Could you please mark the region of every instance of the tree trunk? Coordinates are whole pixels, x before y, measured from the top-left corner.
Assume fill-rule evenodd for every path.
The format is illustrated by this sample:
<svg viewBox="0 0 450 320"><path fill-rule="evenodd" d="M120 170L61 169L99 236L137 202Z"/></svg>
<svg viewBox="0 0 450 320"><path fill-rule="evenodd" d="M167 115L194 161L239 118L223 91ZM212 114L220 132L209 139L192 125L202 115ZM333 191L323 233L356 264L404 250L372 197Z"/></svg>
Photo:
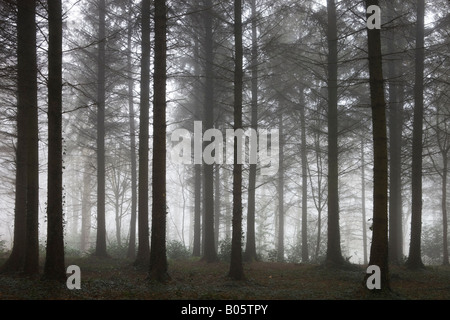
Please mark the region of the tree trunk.
<svg viewBox="0 0 450 320"><path fill-rule="evenodd" d="M390 290L388 260L388 212L387 208L388 202L388 171L387 148L386 117L386 107L383 84L381 42L379 29L368 29L368 46L369 58L370 90L372 114L374 156L374 181L373 200L374 204L373 211L373 231L369 265L376 265L380 268L381 276L381 290ZM378 5L378 0L366 0L366 7L373 5Z"/></svg>
<svg viewBox="0 0 450 320"><path fill-rule="evenodd" d="M141 61L140 106L140 120L139 143L139 158L138 211L138 249L134 265L142 267L148 265L150 253L149 232L149 222L148 218L149 212L149 130L149 104L150 94L149 90L150 84L150 20L151 0L143 0L141 10L142 39L141 48L142 46Z"/></svg>
<svg viewBox="0 0 450 320"><path fill-rule="evenodd" d="M328 22L327 38L328 40L328 129L328 233L326 263L331 266L343 264L344 260L341 253L339 218L338 171L338 130L337 107L338 101L337 88L338 84L337 82L338 68L337 64L338 60L337 53L337 35L336 6L334 0L327 0Z"/></svg>
<svg viewBox="0 0 450 320"><path fill-rule="evenodd" d="M402 232L402 205L401 182L401 153L402 123L401 110L402 106L399 100L399 96L398 91L400 87L398 77L399 73L396 65L398 62L398 55L395 55L395 49L394 45L396 40L394 27L389 33L388 42L388 53L390 57L388 61L389 105L389 199L389 258L390 262L397 265L401 263L403 256L402 249L403 245L402 241L403 237ZM394 20L394 12L393 3L388 1L388 5L390 16L390 20Z"/></svg>
<svg viewBox="0 0 450 320"><path fill-rule="evenodd" d="M28 212L27 198L28 192L28 154L30 139L30 129L29 125L32 120L35 113L34 109L37 108L37 94L36 35L35 12L36 3L34 1L18 2L17 7L17 59L18 75L17 84L18 88L17 107L17 114L16 118L17 124L16 168L15 195L14 240L11 254L8 259L2 267L0 271L5 273L22 271L25 263L25 256L28 242L27 237L28 226L27 228Z"/></svg>
<svg viewBox="0 0 450 320"><path fill-rule="evenodd" d="M305 113L306 107L304 99L304 93L303 88L301 88L300 95L300 99L301 103L300 108L300 115L301 137L301 159L302 181L302 211L301 218L302 224L301 228L302 238L302 262L306 264L309 260L308 240L307 227L307 199L308 195L307 180L308 179L307 172L307 157L306 134L306 120Z"/></svg>
<svg viewBox="0 0 450 320"><path fill-rule="evenodd" d="M107 257L106 246L106 233L105 200L105 98L105 67L105 49L106 45L105 24L106 7L105 0L99 0L99 15L98 48L97 99L97 234L95 255L101 257Z"/></svg>
<svg viewBox="0 0 450 320"><path fill-rule="evenodd" d="M242 243L242 164L238 164L238 151L243 152L237 149L238 145L237 141L238 137L234 136L234 155L233 178L233 206L232 229L232 240L231 257L229 275L233 280L244 280L242 249L241 245ZM234 90L234 130L242 129L243 75L243 55L242 32L242 0L234 0L234 19L235 55Z"/></svg>
<svg viewBox="0 0 450 320"><path fill-rule="evenodd" d="M205 130L211 129L213 128L214 118L213 112L214 108L213 57L213 50L212 17L213 17L212 4L212 0L205 0L205 10L203 14L203 18L205 30L205 39L204 45L206 65L205 66L205 88L204 111ZM204 200L204 234L203 247L204 245L203 260L209 262L213 262L217 261L217 254L215 249L214 236L214 169L213 164L209 164L203 163L203 170L204 186L203 190ZM205 141L204 148L207 144Z"/></svg>
<svg viewBox="0 0 450 320"><path fill-rule="evenodd" d="M364 137L361 137L361 189L362 211L362 226L363 248L363 252L364 262L365 266L368 262L367 245L367 229L366 220L367 222L366 213L366 206L365 173L365 162Z"/></svg>
<svg viewBox="0 0 450 320"><path fill-rule="evenodd" d="M89 246L91 223L91 209L92 205L91 200L91 174L89 171L89 162L86 161L84 165L83 180L82 206L81 236L80 243L80 249L83 254L89 250Z"/></svg>
<svg viewBox="0 0 450 320"><path fill-rule="evenodd" d="M257 110L258 106L258 58L257 35L257 23L256 1L252 0L251 3L252 25L251 73L251 128L257 132L258 128L258 114ZM257 259L256 251L255 228L255 209L256 203L255 199L256 193L256 174L257 168L256 164L250 164L249 175L248 198L247 223L247 233L246 248L244 257L246 261L253 261Z"/></svg>
<svg viewBox="0 0 450 320"><path fill-rule="evenodd" d="M152 226L149 277L150 279L163 282L169 279L166 252L166 216L167 212L166 203L166 77L166 43L167 17L165 0L155 0L155 47L154 70L154 93L153 116L153 165L152 170Z"/></svg>
<svg viewBox="0 0 450 320"><path fill-rule="evenodd" d="M447 187L448 165L448 157L446 153L443 156L443 161L444 167L443 165L442 186L442 195L441 204L442 208L443 226L443 265L449 265L448 239L448 230L447 207ZM447 151L448 153L448 148Z"/></svg>
<svg viewBox="0 0 450 320"><path fill-rule="evenodd" d="M64 283L66 279L66 274L64 256L63 211L63 199L62 164L63 160L62 139L62 7L61 0L50 0L48 4L49 38L48 59L49 66L48 83L48 189L47 212L47 240L46 257L44 269L44 277L47 279L53 279Z"/></svg>
<svg viewBox="0 0 450 320"><path fill-rule="evenodd" d="M128 51L127 60L128 78L129 76L128 85L128 96L129 114L130 136L130 148L131 170L131 206L130 229L129 242L127 254L127 259L135 259L136 255L136 232L137 198L137 170L136 147L136 140L135 117L133 97L133 91L134 85L132 65L132 58L131 54L132 46L132 21L131 12L132 0L129 3L129 12L127 47Z"/></svg>
<svg viewBox="0 0 450 320"><path fill-rule="evenodd" d="M220 196L221 198L220 191L220 165L218 164L214 164L214 190L215 194L214 201L214 211L215 215L214 222L214 232L215 230L214 236L215 250L217 253L219 241L220 221L221 217L220 210L221 203Z"/></svg>
<svg viewBox="0 0 450 320"><path fill-rule="evenodd" d="M415 61L414 112L413 124L412 153L412 176L411 185L412 189L411 216L411 236L409 254L406 264L409 268L414 269L424 268L421 256L421 242L422 220L422 162L423 140L423 102L424 96L423 92L424 88L423 84L424 74L424 24L425 0L417 0L417 7L416 38Z"/></svg>
<svg viewBox="0 0 450 320"><path fill-rule="evenodd" d="M39 241L38 236L39 194L39 167L38 144L38 115L37 92L36 31L35 13L36 3L34 0L26 3L21 2L19 6L18 19L18 38L24 40L23 47L19 49L18 64L22 64L24 69L19 68L19 72L24 72L23 74L19 74L19 78L24 76L24 85L19 91L24 90L21 94L25 96L26 112L27 122L26 126L27 166L27 202L26 241L24 271L25 274L37 274L39 271Z"/></svg>
<svg viewBox="0 0 450 320"><path fill-rule="evenodd" d="M284 262L284 159L283 150L284 146L283 131L283 115L280 111L278 116L279 120L279 135L280 139L279 148L279 159L278 182L278 231L277 254L277 262Z"/></svg>

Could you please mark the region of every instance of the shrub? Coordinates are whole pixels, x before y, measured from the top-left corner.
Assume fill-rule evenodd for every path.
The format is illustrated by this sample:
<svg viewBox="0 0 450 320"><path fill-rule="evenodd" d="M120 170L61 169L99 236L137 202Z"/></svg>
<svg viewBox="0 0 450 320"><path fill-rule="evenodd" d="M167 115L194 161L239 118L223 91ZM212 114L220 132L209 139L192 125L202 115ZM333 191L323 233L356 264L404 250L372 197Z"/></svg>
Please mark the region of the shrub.
<svg viewBox="0 0 450 320"><path fill-rule="evenodd" d="M174 240L167 242L166 252L167 250L167 255L168 259L175 260L184 260L189 259L191 255L189 250L184 246L184 244L179 241L175 240Z"/></svg>

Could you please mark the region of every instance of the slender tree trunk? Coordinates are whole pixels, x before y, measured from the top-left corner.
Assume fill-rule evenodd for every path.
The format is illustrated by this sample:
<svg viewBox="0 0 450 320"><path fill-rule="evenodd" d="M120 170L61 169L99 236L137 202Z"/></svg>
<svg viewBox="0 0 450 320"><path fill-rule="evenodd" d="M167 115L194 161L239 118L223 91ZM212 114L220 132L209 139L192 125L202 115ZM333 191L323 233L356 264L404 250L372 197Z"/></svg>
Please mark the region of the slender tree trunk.
<svg viewBox="0 0 450 320"><path fill-rule="evenodd" d="M279 149L279 159L278 182L278 231L277 254L277 262L284 262L284 159L283 155L284 151L283 126L283 116L282 112L279 112L279 134L280 138Z"/></svg>
<svg viewBox="0 0 450 320"><path fill-rule="evenodd" d="M213 18L212 4L212 0L205 0L205 10L203 13L203 17L205 32L205 40L204 45L206 65L205 66L205 89L204 110L205 130L212 129L214 121L214 92L213 59L213 51L212 16ZM204 186L203 190L204 200L204 236L203 247L204 245L203 259L208 262L213 262L217 261L217 254L215 249L214 236L214 169L213 164L209 164L203 163L203 170ZM205 141L204 148L207 144Z"/></svg>
<svg viewBox="0 0 450 320"><path fill-rule="evenodd" d="M37 87L36 36L35 11L36 2L34 0L17 2L17 58L18 76L17 83L18 87L17 106L17 114L16 118L17 124L16 168L15 197L14 243L11 254L6 262L2 267L0 271L6 273L23 271L28 241L27 236L28 226L27 228L28 212L27 198L28 192L28 162L30 135L30 129L29 124L36 112L37 104Z"/></svg>
<svg viewBox="0 0 450 320"><path fill-rule="evenodd" d="M448 158L447 153L443 153L443 161L444 167L443 165L442 186L442 195L441 204L442 208L443 226L443 265L449 265L448 239L448 230L447 207L447 188L448 166ZM447 150L446 152L448 152L448 148Z"/></svg>
<svg viewBox="0 0 450 320"><path fill-rule="evenodd" d="M82 253L85 253L89 248L90 233L91 223L91 206L92 208L91 199L91 175L89 171L89 163L86 161L84 165L83 180L82 203L82 214L80 244L80 249Z"/></svg>
<svg viewBox="0 0 450 320"><path fill-rule="evenodd" d="M341 253L339 218L338 171L338 126L337 107L338 101L337 88L338 84L337 82L338 68L337 64L338 60L337 53L337 29L336 6L334 0L327 0L328 22L328 29L327 33L328 43L328 132L328 233L327 246L326 263L332 266L343 264L344 260Z"/></svg>
<svg viewBox="0 0 450 320"><path fill-rule="evenodd" d="M367 229L366 220L367 222L366 213L366 206L365 173L365 166L366 166L365 162L364 137L361 137L361 188L362 210L362 226L363 248L363 252L364 262L365 266L368 262L367 245Z"/></svg>
<svg viewBox="0 0 450 320"><path fill-rule="evenodd" d="M395 40L396 42L395 29L393 29L389 32L388 43L388 50L390 57L388 63L389 102L389 195L389 259L391 263L399 265L403 257L402 246L402 205L401 182L401 147L402 129L401 106L398 93L399 87L398 70L397 66L398 62L398 56L394 54L395 50ZM393 3L388 1L390 21L394 18L394 10Z"/></svg>
<svg viewBox="0 0 450 320"><path fill-rule="evenodd" d="M148 264L150 255L149 230L149 222L148 218L149 212L149 130L149 104L150 94L149 90L150 84L150 20L151 0L143 0L141 8L142 40L141 69L140 100L140 120L139 143L139 163L138 206L138 249L136 259L134 263L135 266L145 266Z"/></svg>
<svg viewBox="0 0 450 320"><path fill-rule="evenodd" d="M414 112L413 125L412 170L412 176L411 185L412 189L411 216L411 236L409 254L406 264L409 268L414 269L424 268L421 256L422 209L422 170L423 136L423 111L424 87L423 83L424 75L424 24L425 0L417 0L417 7L416 38L415 61Z"/></svg>
<svg viewBox="0 0 450 320"><path fill-rule="evenodd" d="M27 74L19 75L27 78L26 82L26 90L23 94L29 96L26 98L27 116L27 128L26 132L27 146L27 202L26 243L24 269L24 274L37 274L39 271L39 241L38 237L39 195L39 167L38 144L38 137L39 133L38 126L37 80L36 35L35 8L35 0L25 3L21 2L19 8L22 12L18 12L18 18L24 23L18 23L18 28L24 28L18 31L18 39L23 35L25 44L23 49L21 58L30 60L26 62L22 61L26 66Z"/></svg>
<svg viewBox="0 0 450 320"><path fill-rule="evenodd" d="M215 194L214 201L214 211L215 215L214 222L214 232L215 230L214 236L215 250L217 253L218 249L219 240L220 222L221 217L220 210L221 202L220 197L221 199L220 190L220 165L215 163L214 168L215 168L214 173L214 190Z"/></svg>
<svg viewBox="0 0 450 320"><path fill-rule="evenodd" d="M167 12L165 0L155 0L155 48L154 71L154 93L153 116L153 149L152 194L152 226L149 277L150 279L162 282L169 279L166 252L166 216L167 212L166 203L166 77L166 48Z"/></svg>
<svg viewBox="0 0 450 320"><path fill-rule="evenodd" d="M234 137L234 155L233 178L233 207L232 230L232 240L231 257L229 275L233 280L244 280L242 249L241 245L242 243L242 164L238 164L238 151L242 153L242 150L238 150L237 136ZM234 130L242 129L243 75L243 55L242 32L242 0L234 0L234 19L235 56L234 91Z"/></svg>
<svg viewBox="0 0 450 320"><path fill-rule="evenodd" d="M258 129L258 114L257 110L258 106L258 57L257 34L257 23L256 0L251 0L252 27L251 72L251 128L257 131ZM246 248L244 257L246 261L252 261L257 259L256 251L255 228L255 209L256 203L255 199L256 193L256 176L257 168L256 164L250 164L249 175L248 198L247 223L247 233Z"/></svg>
<svg viewBox="0 0 450 320"><path fill-rule="evenodd" d="M201 257L201 214L202 210L201 206L202 196L202 164L194 164L194 218L193 251L193 257ZM199 41L197 37L195 39L194 51L195 67L195 75L196 79L200 79L200 65L199 61L200 57L199 48ZM202 111L200 107L196 107L194 112L194 116L196 121L200 121L202 118ZM201 90L197 83L196 92Z"/></svg>
<svg viewBox="0 0 450 320"><path fill-rule="evenodd" d="M201 176L202 164L195 164L194 171L195 169L194 176L195 174L194 181L195 187L194 194L195 192L194 215L194 231L193 252L193 256L197 257L201 257L201 186L202 174Z"/></svg>
<svg viewBox="0 0 450 320"><path fill-rule="evenodd" d="M131 170L131 206L130 229L129 244L127 254L127 258L131 259L135 259L136 255L136 230L137 208L137 170L136 147L135 113L134 109L133 92L134 84L132 68L132 58L131 54L132 46L132 30L131 12L130 13L128 24L128 36L127 40L128 54L127 58L128 80L128 97L129 113L130 135L130 148ZM129 10L131 11L131 0L129 6Z"/></svg>
<svg viewBox="0 0 450 320"><path fill-rule="evenodd" d="M374 153L374 181L373 200L374 204L373 211L373 233L369 265L376 265L380 268L381 276L381 290L390 290L388 260L388 168L387 145L386 118L386 107L383 84L382 59L380 33L380 29L368 29L369 75L370 73L370 90L372 114L373 137ZM366 7L373 5L378 5L378 0L366 0Z"/></svg>
<svg viewBox="0 0 450 320"><path fill-rule="evenodd" d="M306 264L309 260L308 240L307 227L308 218L307 215L307 199L308 195L307 180L308 179L307 172L307 157L306 134L306 120L305 113L306 105L305 105L303 88L301 88L300 95L301 100L300 111L301 140L301 159L302 181L302 210L301 219L302 223L301 227L302 239L302 262Z"/></svg>
<svg viewBox="0 0 450 320"><path fill-rule="evenodd" d="M98 36L99 40L98 49L97 98L97 234L95 255L101 257L107 257L106 246L106 239L105 194L105 98L105 67L105 49L106 45L105 24L106 7L105 0L99 0L99 27Z"/></svg>
<svg viewBox="0 0 450 320"><path fill-rule="evenodd" d="M62 7L61 0L49 0L48 4L49 38L48 59L49 63L48 86L48 187L47 214L47 238L46 257L44 269L44 277L62 282L66 281L66 274L64 256L63 211L63 184L62 180L63 176L62 167L63 160L62 139Z"/></svg>

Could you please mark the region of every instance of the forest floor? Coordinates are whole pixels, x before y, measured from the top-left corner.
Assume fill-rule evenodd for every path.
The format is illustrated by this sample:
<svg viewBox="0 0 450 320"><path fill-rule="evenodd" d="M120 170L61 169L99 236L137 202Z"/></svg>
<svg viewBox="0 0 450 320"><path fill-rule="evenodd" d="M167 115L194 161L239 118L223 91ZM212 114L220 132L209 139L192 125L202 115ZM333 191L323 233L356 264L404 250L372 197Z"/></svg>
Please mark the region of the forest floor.
<svg viewBox="0 0 450 320"><path fill-rule="evenodd" d="M69 290L65 284L58 284L42 281L39 277L29 278L18 275L0 275L0 300L138 300L142 299L159 300L174 300L193 299L222 300L226 299L237 300L370 300L375 299L390 300L394 299L411 300L450 300L450 267L439 266L429 267L420 271L411 271L403 267L390 267L392 294L376 294L363 287L365 270L361 265L348 270L336 270L317 265L261 262L248 263L243 266L247 280L239 282L230 280L227 276L228 264L223 262L209 263L191 260L181 261L169 261L169 273L171 280L164 284L147 281L147 271L135 269L129 261L121 259L88 257L86 258L66 258L66 265L78 265L81 270L81 290Z"/></svg>

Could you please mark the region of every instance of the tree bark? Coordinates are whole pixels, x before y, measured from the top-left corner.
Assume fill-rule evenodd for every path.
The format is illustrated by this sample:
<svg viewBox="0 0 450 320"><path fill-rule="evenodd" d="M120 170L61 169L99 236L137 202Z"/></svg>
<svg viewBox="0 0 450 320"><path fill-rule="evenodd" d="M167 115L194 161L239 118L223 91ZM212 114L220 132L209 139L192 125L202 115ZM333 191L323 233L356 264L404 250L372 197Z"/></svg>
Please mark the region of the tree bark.
<svg viewBox="0 0 450 320"><path fill-rule="evenodd" d="M411 234L409 254L406 264L409 268L414 269L424 268L421 256L422 209L422 170L423 136L423 118L424 80L424 24L425 0L417 0L417 7L416 38L415 61L414 112L413 122L412 155L412 176L411 185L412 189L411 216Z"/></svg>
<svg viewBox="0 0 450 320"><path fill-rule="evenodd" d="M257 132L258 128L258 114L257 110L258 106L258 57L257 34L257 22L256 1L252 0L251 5L252 23L251 21L252 29L251 68L251 128ZM255 223L255 209L256 203L255 199L256 193L256 176L257 168L256 164L250 164L249 175L248 198L247 223L247 233L246 248L244 257L246 261L252 261L257 260L256 248Z"/></svg>
<svg viewBox="0 0 450 320"><path fill-rule="evenodd" d="M279 148L279 155L278 186L278 226L277 259L278 262L284 262L284 200L284 159L283 150L284 146L283 131L283 115L280 110L278 117L279 123L279 135L280 139Z"/></svg>
<svg viewBox="0 0 450 320"><path fill-rule="evenodd" d="M55 280L65 283L66 275L64 256L63 200L63 170L62 165L63 161L62 138L62 7L61 0L50 0L48 4L49 38L48 59L49 66L48 83L48 186L47 215L47 240L46 257L44 269L44 278Z"/></svg>
<svg viewBox="0 0 450 320"><path fill-rule="evenodd" d="M373 139L374 153L374 181L373 200L374 204L373 211L373 231L369 265L376 265L380 268L381 276L381 290L390 290L389 278L388 255L388 169L387 148L386 115L386 107L383 84L382 60L380 30L378 29L368 29L368 41L370 85L370 94L372 113ZM378 0L366 0L366 8L372 5L378 5Z"/></svg>
<svg viewBox="0 0 450 320"><path fill-rule="evenodd" d="M135 113L134 109L133 92L134 84L132 68L132 58L131 54L132 46L132 19L131 12L132 0L129 3L129 18L128 22L127 45L128 52L127 56L128 82L128 96L129 114L130 136L130 148L131 170L131 206L130 229L129 242L127 254L127 259L135 259L136 255L136 230L137 208L137 170L136 147Z"/></svg>
<svg viewBox="0 0 450 320"><path fill-rule="evenodd" d="M395 49L394 45L396 42L395 30L393 27L389 34L388 41L388 52L390 56L388 63L389 103L389 258L390 262L397 265L400 264L403 258L402 241L403 237L402 230L402 204L401 181L401 151L402 129L402 121L401 110L402 106L399 100L398 90L402 88L398 85L399 80L398 78L399 74L397 66L398 62L398 55L395 55ZM394 10L393 3L388 1L388 4L390 20L394 20Z"/></svg>
<svg viewBox="0 0 450 320"><path fill-rule="evenodd" d="M242 246L242 164L238 164L238 147L237 138L235 135L234 140L234 155L233 178L233 206L232 229L232 240L231 257L229 275L233 280L245 280L243 268ZM235 61L234 84L234 130L242 129L243 75L243 55L242 32L242 0L234 0L234 27L235 49Z"/></svg>
<svg viewBox="0 0 450 320"><path fill-rule="evenodd" d="M339 216L338 181L338 130L337 107L338 102L337 89L338 84L337 82L338 68L337 64L338 60L337 53L337 35L336 6L334 0L327 0L328 24L327 36L328 42L328 136L328 236L327 243L326 264L332 266L337 266L343 264L344 260L341 253L340 237Z"/></svg>
<svg viewBox="0 0 450 320"><path fill-rule="evenodd" d="M97 233L95 255L101 257L107 257L106 246L106 228L105 195L105 98L105 71L106 67L105 62L105 52L106 42L105 25L106 7L105 0L99 0L98 8L99 10L98 51L97 94Z"/></svg>
<svg viewBox="0 0 450 320"><path fill-rule="evenodd" d="M212 4L212 0L205 0L205 10L203 14L203 17L205 32L204 48L205 52L205 88L204 111L204 119L205 123L204 130L213 129L214 117L213 113L214 107L214 85L213 62L213 51L212 16L213 18ZM204 237L203 244L204 250L202 259L208 262L213 262L217 261L217 254L215 249L214 236L214 169L213 164L209 164L203 163L203 170L204 186L203 190L204 202ZM208 144L205 141L204 147Z"/></svg>
<svg viewBox="0 0 450 320"><path fill-rule="evenodd" d="M166 217L167 213L166 202L166 77L166 48L167 12L165 0L155 0L155 47L154 70L154 92L153 115L153 149L152 194L152 226L149 277L150 279L163 282L169 279L166 252Z"/></svg>
<svg viewBox="0 0 450 320"><path fill-rule="evenodd" d="M145 266L148 264L150 255L149 229L149 222L148 218L149 212L149 150L149 114L150 102L149 104L150 94L149 90L150 84L150 20L151 0L143 0L141 7L142 42L141 66L140 103L140 120L139 143L139 156L138 213L138 249L134 266Z"/></svg>
<svg viewBox="0 0 450 320"><path fill-rule="evenodd" d="M309 260L308 240L307 225L308 220L307 213L308 213L307 206L307 200L308 195L307 180L308 179L307 172L307 157L306 134L306 119L305 115L306 107L304 99L304 92L303 86L300 91L300 115L301 137L301 160L302 182L302 209L301 220L302 254L302 262L306 264Z"/></svg>
<svg viewBox="0 0 450 320"><path fill-rule="evenodd" d="M28 191L29 148L30 140L30 129L29 124L35 120L37 105L37 79L36 44L36 26L35 19L36 1L31 1L22 1L17 3L17 61L18 75L17 84L18 88L17 101L17 117L16 115L17 129L16 164L14 235L12 252L8 259L2 267L1 272L6 273L23 271L28 242L27 238L28 226L27 228L28 212L35 207L34 205L29 207L27 199ZM37 253L33 251L34 256Z"/></svg>

